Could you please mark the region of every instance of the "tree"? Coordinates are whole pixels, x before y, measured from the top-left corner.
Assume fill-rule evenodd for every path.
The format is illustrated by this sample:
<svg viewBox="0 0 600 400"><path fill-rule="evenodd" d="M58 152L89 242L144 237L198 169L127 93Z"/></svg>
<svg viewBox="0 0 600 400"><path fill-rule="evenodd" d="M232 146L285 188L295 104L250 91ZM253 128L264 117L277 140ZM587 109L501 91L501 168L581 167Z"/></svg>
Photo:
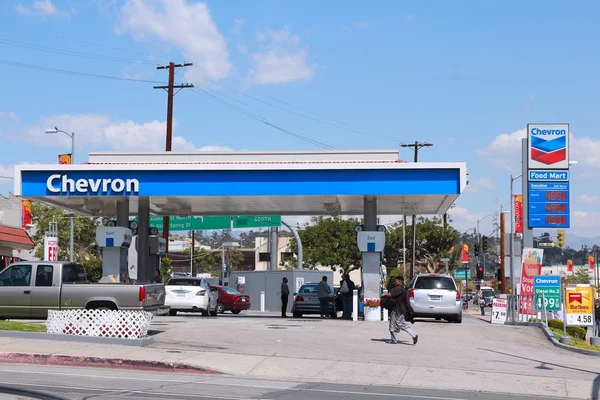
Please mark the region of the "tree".
<svg viewBox="0 0 600 400"><path fill-rule="evenodd" d="M416 226L416 264L423 272L436 272L441 268L437 265L441 258L450 258L453 267L456 268L460 260L459 253L456 249L455 243L460 239L460 233L448 224L445 228L442 219L438 217L428 218L420 217ZM402 223L399 222L389 227L386 236L386 246L384 252L384 263L389 272L401 263L402 257ZM412 226L406 225L406 258L407 266L412 262ZM451 251L454 246L455 251Z"/></svg>
<svg viewBox="0 0 600 400"><path fill-rule="evenodd" d="M235 270L242 264L245 259L243 253L240 249L236 248L228 248L224 251L229 251L229 259L231 270ZM218 264L222 265L222 253L220 252L215 254L215 258ZM227 260L227 253L226 258Z"/></svg>
<svg viewBox="0 0 600 400"><path fill-rule="evenodd" d="M312 220L313 224L306 227L298 232L303 245L303 267L307 269L313 269L318 266L324 266L329 267L334 271L337 269L344 273L360 268L361 264L361 254L358 248L357 240L357 236L355 228L360 224L359 220L353 218L347 219L343 219L339 217L332 217L328 218L318 217ZM290 246L292 253L297 253L297 244L295 240L291 240Z"/></svg>
<svg viewBox="0 0 600 400"><path fill-rule="evenodd" d="M575 268L573 274L573 275L568 276L564 277L564 282L567 284L589 284L590 282L590 277L587 268Z"/></svg>
<svg viewBox="0 0 600 400"><path fill-rule="evenodd" d="M84 259L83 264L84 268L88 281L94 283L99 281L102 277L102 259L95 257L91 257L85 260Z"/></svg>
<svg viewBox="0 0 600 400"><path fill-rule="evenodd" d="M194 277L198 273L208 273L213 271L217 268L218 264L213 253L203 248L196 247L194 251L194 258L192 264L192 274ZM183 250L182 254L190 257L191 247L188 247Z"/></svg>
<svg viewBox="0 0 600 400"><path fill-rule="evenodd" d="M32 223L36 226L36 231L33 237L35 245L35 256L40 259L43 259L44 251L44 239L45 233L49 228L51 222L56 221L58 234L58 260L69 260L70 220L60 208L50 206L36 202L32 202ZM95 257L97 248L95 236L96 234L96 225L92 217L75 216L74 221L74 260L80 262Z"/></svg>
<svg viewBox="0 0 600 400"><path fill-rule="evenodd" d="M169 257L165 256L161 259L161 263L160 272L163 283L166 284L169 280L171 278L172 270L172 261Z"/></svg>

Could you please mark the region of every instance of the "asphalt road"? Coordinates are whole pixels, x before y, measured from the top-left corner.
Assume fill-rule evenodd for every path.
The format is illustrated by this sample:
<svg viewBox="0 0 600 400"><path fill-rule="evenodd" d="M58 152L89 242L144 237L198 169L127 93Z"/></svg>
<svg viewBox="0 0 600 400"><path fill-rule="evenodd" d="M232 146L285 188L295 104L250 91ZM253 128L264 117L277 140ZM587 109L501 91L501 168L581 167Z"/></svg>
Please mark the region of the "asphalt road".
<svg viewBox="0 0 600 400"><path fill-rule="evenodd" d="M50 367L25 365L7 365L0 365L0 398L41 399L92 399L97 400L122 398L135 399L170 399L255 400L261 399L296 400L357 400L370 399L469 400L503 400L507 398L507 394L495 394L476 392L439 391L426 389L415 389L387 386L343 385L332 384L289 382L285 381L246 379L208 375L102 369L98 368ZM53 397L45 397L25 394L21 396L7 395L4 391L7 387L40 393ZM525 400L540 399L540 397L522 397L511 395L511 400Z"/></svg>

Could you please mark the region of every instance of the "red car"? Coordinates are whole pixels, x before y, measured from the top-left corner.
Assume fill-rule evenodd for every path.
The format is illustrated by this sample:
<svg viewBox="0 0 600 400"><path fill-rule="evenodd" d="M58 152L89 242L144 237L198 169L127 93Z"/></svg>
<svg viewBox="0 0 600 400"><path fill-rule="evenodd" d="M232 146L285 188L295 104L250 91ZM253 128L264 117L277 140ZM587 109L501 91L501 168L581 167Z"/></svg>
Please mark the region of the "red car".
<svg viewBox="0 0 600 400"><path fill-rule="evenodd" d="M212 287L218 290L218 295L217 312L222 314L226 311L230 311L234 314L239 314L242 310L246 310L250 309L250 296L242 294L230 287L224 286L214 286Z"/></svg>

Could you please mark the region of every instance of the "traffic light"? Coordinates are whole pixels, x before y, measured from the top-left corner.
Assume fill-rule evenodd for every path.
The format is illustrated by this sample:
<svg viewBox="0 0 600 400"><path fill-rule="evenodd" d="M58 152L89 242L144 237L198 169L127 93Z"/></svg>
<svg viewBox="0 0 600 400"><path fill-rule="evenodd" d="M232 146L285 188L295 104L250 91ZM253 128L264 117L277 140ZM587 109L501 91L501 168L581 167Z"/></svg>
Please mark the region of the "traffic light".
<svg viewBox="0 0 600 400"><path fill-rule="evenodd" d="M557 246L560 248L564 248L566 245L566 232L564 229L561 229L557 230Z"/></svg>
<svg viewBox="0 0 600 400"><path fill-rule="evenodd" d="M479 245L477 242L474 246L474 254L475 256L479 256Z"/></svg>
<svg viewBox="0 0 600 400"><path fill-rule="evenodd" d="M484 253L486 253L488 249L488 238L485 236L483 236L482 239L482 249Z"/></svg>
<svg viewBox="0 0 600 400"><path fill-rule="evenodd" d="M483 266L477 265L477 279L483 279L484 275L484 271Z"/></svg>

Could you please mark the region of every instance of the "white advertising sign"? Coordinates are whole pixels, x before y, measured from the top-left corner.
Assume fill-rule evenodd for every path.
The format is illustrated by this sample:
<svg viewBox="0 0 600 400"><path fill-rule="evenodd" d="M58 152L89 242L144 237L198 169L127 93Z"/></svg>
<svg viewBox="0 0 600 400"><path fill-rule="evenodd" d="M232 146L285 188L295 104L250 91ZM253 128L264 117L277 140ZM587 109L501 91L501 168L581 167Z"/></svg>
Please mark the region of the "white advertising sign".
<svg viewBox="0 0 600 400"><path fill-rule="evenodd" d="M527 128L528 136L528 168L542 170L552 169L556 170L565 169L569 169L569 124L528 124Z"/></svg>
<svg viewBox="0 0 600 400"><path fill-rule="evenodd" d="M507 299L493 299L492 307L491 324L505 324L507 317Z"/></svg>
<svg viewBox="0 0 600 400"><path fill-rule="evenodd" d="M357 234L358 247L361 252L383 252L385 245L385 232L381 231L358 231Z"/></svg>
<svg viewBox="0 0 600 400"><path fill-rule="evenodd" d="M46 236L44 239L44 261L58 261L58 237Z"/></svg>

